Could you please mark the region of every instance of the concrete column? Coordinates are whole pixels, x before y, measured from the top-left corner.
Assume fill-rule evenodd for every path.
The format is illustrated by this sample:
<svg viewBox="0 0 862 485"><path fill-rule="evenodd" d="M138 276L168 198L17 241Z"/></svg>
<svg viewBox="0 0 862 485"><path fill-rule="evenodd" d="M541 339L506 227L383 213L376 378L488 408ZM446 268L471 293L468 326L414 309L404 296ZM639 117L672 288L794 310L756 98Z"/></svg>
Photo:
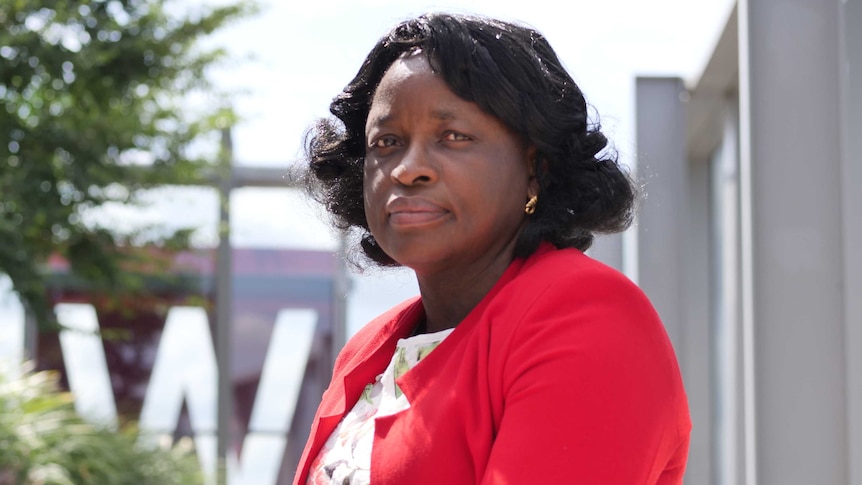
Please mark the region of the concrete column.
<svg viewBox="0 0 862 485"><path fill-rule="evenodd" d="M637 176L645 185L645 199L638 215L638 273L639 283L657 309L678 352L680 348L682 335L683 310L681 302L683 265L684 261L680 256L684 247L683 237L687 215L686 115L685 106L680 97L686 93L682 80L675 78L638 78L636 84Z"/></svg>
<svg viewBox="0 0 862 485"><path fill-rule="evenodd" d="M723 119L721 143L712 161L711 187L712 191L711 223L712 227L711 301L712 315L711 335L713 390L713 485L738 485L744 483L743 467L744 459L744 430L742 406L742 370L740 336L739 215L738 98L728 94L723 105Z"/></svg>
<svg viewBox="0 0 862 485"><path fill-rule="evenodd" d="M714 360L712 356L713 327L711 323L711 306L712 282L710 277L711 263L710 213L711 206L710 167L708 161L690 161L688 168L686 205L689 218L682 223L688 225L682 237L682 291L679 297L684 319L680 324L681 344L677 352L679 356L688 395L693 428L686 479L686 483L709 485L714 475L714 434L713 421L715 390L712 368Z"/></svg>
<svg viewBox="0 0 862 485"><path fill-rule="evenodd" d="M688 94L682 81L676 78L639 78L636 85L637 115L638 178L646 184L646 197L639 214L637 229L638 281L659 312L673 342L682 371L690 406L693 426L686 483L709 484L711 479L711 411L709 303L709 168L705 160L691 164L687 155L686 118L686 102Z"/></svg>
<svg viewBox="0 0 862 485"><path fill-rule="evenodd" d="M845 354L845 313L847 309L842 188L842 67L839 30L841 0L739 0L740 143L743 335L746 359L747 485L848 484L847 360Z"/></svg>
<svg viewBox="0 0 862 485"><path fill-rule="evenodd" d="M843 115L841 172L844 283L844 303L846 340L848 447L851 485L862 485L862 214L862 135L862 62L862 0L841 2L841 52L844 64L842 68L843 81L841 105L844 110Z"/></svg>

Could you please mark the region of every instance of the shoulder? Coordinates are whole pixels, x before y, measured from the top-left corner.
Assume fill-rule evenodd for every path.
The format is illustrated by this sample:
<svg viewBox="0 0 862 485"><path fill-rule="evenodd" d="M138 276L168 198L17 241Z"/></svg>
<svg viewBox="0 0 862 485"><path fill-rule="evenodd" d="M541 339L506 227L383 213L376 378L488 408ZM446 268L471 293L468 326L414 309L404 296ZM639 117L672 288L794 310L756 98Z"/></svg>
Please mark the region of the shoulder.
<svg viewBox="0 0 862 485"><path fill-rule="evenodd" d="M661 374L668 378L664 387L677 385L678 368L673 348L658 314L643 291L627 277L616 270L590 258L576 249L545 251L527 260L519 273L498 297L499 302L494 310L495 332L503 354L509 356L548 355L552 349L556 355L578 356L594 365L596 370L613 369Z"/></svg>
<svg viewBox="0 0 862 485"><path fill-rule="evenodd" d="M546 306L557 312L582 311L588 308L608 310L619 307L644 314L650 318L659 319L648 299L641 289L626 276L617 270L589 257L577 249L559 249L544 247L525 261L520 271L506 288L506 298L536 310Z"/></svg>
<svg viewBox="0 0 862 485"><path fill-rule="evenodd" d="M495 348L504 388L512 388L527 375L534 376L534 382L550 378L564 387L580 388L585 385L596 392L608 385L613 388L601 392L619 399L651 403L653 414L671 420L687 416L685 395L675 353L660 318L647 297L628 277L576 250L549 250L527 260L519 273L498 297L500 304L493 316ZM540 374L530 373L537 369L543 370Z"/></svg>
<svg viewBox="0 0 862 485"><path fill-rule="evenodd" d="M552 248L538 253L526 260L522 273L526 277L544 276L562 284L575 283L585 279L597 280L602 283L615 286L635 286L628 277L617 270L601 262L590 257L579 250L573 248L559 249Z"/></svg>

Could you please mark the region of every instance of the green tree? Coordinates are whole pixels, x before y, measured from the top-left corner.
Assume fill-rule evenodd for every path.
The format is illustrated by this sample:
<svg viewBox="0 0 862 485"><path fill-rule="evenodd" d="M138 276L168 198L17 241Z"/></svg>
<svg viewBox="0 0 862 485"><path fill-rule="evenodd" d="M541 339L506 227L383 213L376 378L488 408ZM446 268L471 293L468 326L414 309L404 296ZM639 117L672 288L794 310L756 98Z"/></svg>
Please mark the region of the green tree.
<svg viewBox="0 0 862 485"><path fill-rule="evenodd" d="M232 114L207 78L208 69L225 58L223 49L203 46L202 40L229 23L253 12L250 3L188 7L189 2L161 0L2 0L0 8L0 266L27 307L43 325L55 322L46 298L44 265L50 254L59 254L69 261L72 273L96 288L129 288L133 281L124 269L132 253L123 249L133 245L185 243L189 230L170 233L143 230L122 234L113 229L86 222L81 215L107 203L134 203L139 190L165 184L181 184L197 182L206 161L192 155L195 141L234 120ZM207 100L204 107L191 108L190 96Z"/></svg>

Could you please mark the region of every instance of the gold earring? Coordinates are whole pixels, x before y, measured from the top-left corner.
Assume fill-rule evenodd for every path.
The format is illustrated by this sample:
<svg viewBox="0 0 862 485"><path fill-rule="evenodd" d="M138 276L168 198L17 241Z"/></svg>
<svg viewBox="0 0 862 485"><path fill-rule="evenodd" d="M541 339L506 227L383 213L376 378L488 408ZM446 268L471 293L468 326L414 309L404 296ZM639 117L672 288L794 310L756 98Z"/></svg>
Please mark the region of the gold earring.
<svg viewBox="0 0 862 485"><path fill-rule="evenodd" d="M530 198L530 199L526 204L525 209L525 213L529 215L531 215L535 213L537 201L538 197L535 195Z"/></svg>

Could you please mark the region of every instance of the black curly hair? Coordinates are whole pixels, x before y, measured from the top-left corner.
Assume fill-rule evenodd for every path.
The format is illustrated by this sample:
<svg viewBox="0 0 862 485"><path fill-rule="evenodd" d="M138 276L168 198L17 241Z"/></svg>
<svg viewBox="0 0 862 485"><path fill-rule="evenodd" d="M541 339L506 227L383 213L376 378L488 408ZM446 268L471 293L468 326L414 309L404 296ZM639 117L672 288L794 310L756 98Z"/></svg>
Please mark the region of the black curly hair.
<svg viewBox="0 0 862 485"><path fill-rule="evenodd" d="M594 234L618 232L631 225L637 190L631 179L621 168L598 124L589 120L585 98L543 35L528 27L480 16L435 13L402 22L378 41L365 60L356 76L329 106L334 118L320 119L306 134L305 145L310 173L305 182L308 192L327 208L339 230L360 229L363 254L382 266L398 266L376 243L367 225L363 199L363 169L365 153L365 125L375 91L383 75L394 61L406 52L420 49L426 54L433 69L440 74L454 93L499 119L536 148L535 170L539 186L538 204L521 233L515 247L515 257L528 257L544 240L559 248L570 247L586 250L593 242Z"/></svg>

